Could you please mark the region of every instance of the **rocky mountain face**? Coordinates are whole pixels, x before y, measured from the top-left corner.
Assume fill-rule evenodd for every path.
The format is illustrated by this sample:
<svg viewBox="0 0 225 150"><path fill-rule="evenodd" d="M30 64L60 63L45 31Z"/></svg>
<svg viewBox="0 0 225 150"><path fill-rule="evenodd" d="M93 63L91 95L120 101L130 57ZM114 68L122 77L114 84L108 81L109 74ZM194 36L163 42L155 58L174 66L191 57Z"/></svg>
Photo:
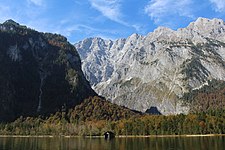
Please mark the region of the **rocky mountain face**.
<svg viewBox="0 0 225 150"><path fill-rule="evenodd" d="M114 103L144 112L151 107L155 107L163 114L168 114L187 113L190 109L190 105L184 97L184 94L201 88L209 82L213 80L218 80L225 81L225 21L218 19L213 19L199 18L194 22L190 23L186 28L182 28L175 31L164 27L160 27L145 36L134 34L126 39L119 39L114 41L97 38L89 38L74 44L79 53L82 61L82 69L86 77L90 82L94 90L99 94L107 98Z"/></svg>
<svg viewBox="0 0 225 150"><path fill-rule="evenodd" d="M80 58L74 46L69 43L66 38L60 35L47 33L41 33L20 25L12 20L9 20L0 25L0 104L0 121L12 120L21 115L25 116L29 115L48 114L64 108L70 108L81 102L85 98L96 95L85 78L81 69L81 63Z"/></svg>

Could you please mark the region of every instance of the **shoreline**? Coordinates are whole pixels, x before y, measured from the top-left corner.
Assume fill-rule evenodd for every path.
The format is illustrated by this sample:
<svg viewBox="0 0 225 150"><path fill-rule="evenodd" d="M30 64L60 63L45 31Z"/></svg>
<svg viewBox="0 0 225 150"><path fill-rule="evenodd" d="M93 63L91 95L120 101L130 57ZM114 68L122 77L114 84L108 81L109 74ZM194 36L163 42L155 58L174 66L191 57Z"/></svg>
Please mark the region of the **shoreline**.
<svg viewBox="0 0 225 150"><path fill-rule="evenodd" d="M125 137L132 138L136 138L134 137L139 138L147 138L151 137L156 138L160 137L158 138L169 137L206 137L221 136L225 136L225 134L192 134L194 135L189 134L186 134L182 135L145 135L147 136L143 135L135 135L137 136L133 135L129 135L125 136L127 135L121 135L117 137L123 138L127 138Z"/></svg>
<svg viewBox="0 0 225 150"><path fill-rule="evenodd" d="M114 136L117 138L158 138L175 137L212 137L225 136L225 134L195 134L191 135L187 134L188 135L124 135ZM58 135L0 135L0 138L104 138L104 136L74 136L60 135L62 136Z"/></svg>

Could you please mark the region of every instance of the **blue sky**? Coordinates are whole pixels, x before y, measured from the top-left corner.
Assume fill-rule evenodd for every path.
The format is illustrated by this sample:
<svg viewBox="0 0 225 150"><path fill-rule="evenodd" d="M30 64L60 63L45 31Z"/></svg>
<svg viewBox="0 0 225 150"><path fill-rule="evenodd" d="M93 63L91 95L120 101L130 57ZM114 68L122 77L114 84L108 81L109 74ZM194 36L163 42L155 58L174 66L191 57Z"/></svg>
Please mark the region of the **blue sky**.
<svg viewBox="0 0 225 150"><path fill-rule="evenodd" d="M225 20L225 0L0 0L0 22L3 22L8 19L12 19L21 24L26 25L38 31L58 33L67 37L70 42L74 43L85 38L98 36L103 38L110 39L125 38L134 33L138 33L144 35L152 31L159 26L165 26L174 29L185 27L191 22L196 20L198 17L215 18L220 18Z"/></svg>

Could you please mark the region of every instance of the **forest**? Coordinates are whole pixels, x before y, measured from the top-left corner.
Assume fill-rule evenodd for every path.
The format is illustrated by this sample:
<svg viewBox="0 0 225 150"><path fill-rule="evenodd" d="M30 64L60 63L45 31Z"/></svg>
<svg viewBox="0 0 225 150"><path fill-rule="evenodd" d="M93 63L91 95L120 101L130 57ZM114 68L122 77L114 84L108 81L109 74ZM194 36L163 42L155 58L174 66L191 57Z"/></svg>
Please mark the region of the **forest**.
<svg viewBox="0 0 225 150"><path fill-rule="evenodd" d="M165 115L158 115L142 114L137 112L133 112L128 109L120 107L116 105L103 100L98 97L94 97L85 100L85 102L68 111L62 110L58 112L47 117L37 116L39 117L22 117L22 116L13 122L9 123L0 123L0 135L44 135L67 136L99 136L103 135L105 131L111 131L118 135L137 135L142 136L149 135L173 135L196 134L225 134L225 109L211 110L206 111L192 113L185 115L184 114L164 116Z"/></svg>

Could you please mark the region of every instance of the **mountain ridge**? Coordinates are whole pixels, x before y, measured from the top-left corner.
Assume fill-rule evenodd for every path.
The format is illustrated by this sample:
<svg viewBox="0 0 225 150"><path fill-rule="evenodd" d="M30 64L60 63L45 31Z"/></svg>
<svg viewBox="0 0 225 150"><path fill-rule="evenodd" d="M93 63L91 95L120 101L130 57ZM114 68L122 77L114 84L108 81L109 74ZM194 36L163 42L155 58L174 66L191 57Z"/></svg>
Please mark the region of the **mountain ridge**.
<svg viewBox="0 0 225 150"><path fill-rule="evenodd" d="M133 34L126 39L110 40L106 40L99 38L89 38L74 44L81 56L82 64L82 69L86 77L90 82L94 90L99 94L110 99L112 102L125 106L129 108L138 110L143 112L152 106L157 106L163 114L186 113L190 110L189 106L182 107L182 103L179 99L186 93L205 84L212 79L221 80L225 80L225 24L223 20L219 19L198 18L195 22L190 23L186 28L181 28L175 31L164 27L160 27L145 36Z"/></svg>

